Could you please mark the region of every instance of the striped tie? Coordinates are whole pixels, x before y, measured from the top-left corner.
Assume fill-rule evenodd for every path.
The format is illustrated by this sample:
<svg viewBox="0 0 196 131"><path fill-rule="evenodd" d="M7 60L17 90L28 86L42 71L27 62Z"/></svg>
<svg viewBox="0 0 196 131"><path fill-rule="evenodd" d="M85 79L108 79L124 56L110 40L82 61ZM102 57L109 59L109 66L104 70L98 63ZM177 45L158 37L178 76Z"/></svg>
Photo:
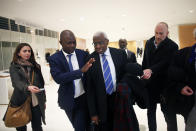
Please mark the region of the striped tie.
<svg viewBox="0 0 196 131"><path fill-rule="evenodd" d="M67 56L69 57L69 63L68 61L70 72L73 71L73 66L72 65L71 58L72 54L68 54ZM75 95L75 84L73 80L74 93Z"/></svg>
<svg viewBox="0 0 196 131"><path fill-rule="evenodd" d="M113 85L114 87L113 83L110 69L108 62L106 58L106 55L104 54L102 54L103 69L104 78L105 82L106 92L108 94L112 94L113 90Z"/></svg>

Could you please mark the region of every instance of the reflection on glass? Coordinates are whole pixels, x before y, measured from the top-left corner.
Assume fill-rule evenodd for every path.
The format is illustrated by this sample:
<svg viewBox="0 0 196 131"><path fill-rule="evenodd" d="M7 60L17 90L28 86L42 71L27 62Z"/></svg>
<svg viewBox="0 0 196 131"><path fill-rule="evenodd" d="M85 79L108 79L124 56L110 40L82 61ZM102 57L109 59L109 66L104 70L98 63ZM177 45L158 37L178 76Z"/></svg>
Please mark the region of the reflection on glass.
<svg viewBox="0 0 196 131"><path fill-rule="evenodd" d="M12 49L11 42L3 41L2 42L2 48L3 60L4 66L3 66L5 71L5 69L9 69L10 64L12 59Z"/></svg>
<svg viewBox="0 0 196 131"><path fill-rule="evenodd" d="M2 42L0 40L0 70L3 70L3 66L2 55Z"/></svg>

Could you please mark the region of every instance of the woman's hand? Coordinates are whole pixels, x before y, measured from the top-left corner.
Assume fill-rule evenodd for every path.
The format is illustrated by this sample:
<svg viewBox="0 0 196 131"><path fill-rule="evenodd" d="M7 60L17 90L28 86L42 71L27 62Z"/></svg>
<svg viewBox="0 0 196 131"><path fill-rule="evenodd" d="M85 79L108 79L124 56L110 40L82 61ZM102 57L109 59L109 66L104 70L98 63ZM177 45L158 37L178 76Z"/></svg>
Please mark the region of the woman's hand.
<svg viewBox="0 0 196 131"><path fill-rule="evenodd" d="M37 87L32 85L30 86L28 86L28 90L33 93L39 93L40 91L41 90Z"/></svg>

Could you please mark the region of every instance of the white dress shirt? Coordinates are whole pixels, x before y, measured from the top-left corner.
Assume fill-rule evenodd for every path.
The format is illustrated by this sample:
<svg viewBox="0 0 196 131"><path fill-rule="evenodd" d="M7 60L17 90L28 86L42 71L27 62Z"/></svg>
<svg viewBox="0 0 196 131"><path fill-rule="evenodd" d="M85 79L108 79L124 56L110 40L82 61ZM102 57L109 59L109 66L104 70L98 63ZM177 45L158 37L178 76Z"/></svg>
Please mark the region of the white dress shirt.
<svg viewBox="0 0 196 131"><path fill-rule="evenodd" d="M106 58L108 62L110 69L113 83L114 87L113 85L114 89L114 93L116 90L116 72L112 57L111 58L110 50L108 47L104 53L106 56ZM104 77L103 68L102 54L99 54L101 65L103 77Z"/></svg>
<svg viewBox="0 0 196 131"><path fill-rule="evenodd" d="M156 50L158 46L158 43L157 45L155 40L154 39L154 43Z"/></svg>
<svg viewBox="0 0 196 131"><path fill-rule="evenodd" d="M125 48L125 51L128 56L128 50L129 49Z"/></svg>
<svg viewBox="0 0 196 131"><path fill-rule="evenodd" d="M80 96L85 93L83 86L82 80L80 79L76 79L75 81L74 79L75 89L75 93L74 98L76 98ZM79 66L75 51L74 51L71 56L71 61L73 68L73 70L79 70ZM68 55L70 54L68 54L62 50L64 55L65 55L65 59L66 58L68 63L69 63L69 59Z"/></svg>

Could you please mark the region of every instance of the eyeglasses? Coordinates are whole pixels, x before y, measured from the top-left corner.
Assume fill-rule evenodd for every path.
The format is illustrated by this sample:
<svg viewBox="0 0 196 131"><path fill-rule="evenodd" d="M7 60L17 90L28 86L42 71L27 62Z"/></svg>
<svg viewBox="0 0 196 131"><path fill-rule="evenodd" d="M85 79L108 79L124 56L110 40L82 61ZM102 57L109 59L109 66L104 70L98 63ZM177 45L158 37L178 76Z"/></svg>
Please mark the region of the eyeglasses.
<svg viewBox="0 0 196 131"><path fill-rule="evenodd" d="M99 41L101 42L95 42L91 44L95 46L100 45L104 45L104 41Z"/></svg>

